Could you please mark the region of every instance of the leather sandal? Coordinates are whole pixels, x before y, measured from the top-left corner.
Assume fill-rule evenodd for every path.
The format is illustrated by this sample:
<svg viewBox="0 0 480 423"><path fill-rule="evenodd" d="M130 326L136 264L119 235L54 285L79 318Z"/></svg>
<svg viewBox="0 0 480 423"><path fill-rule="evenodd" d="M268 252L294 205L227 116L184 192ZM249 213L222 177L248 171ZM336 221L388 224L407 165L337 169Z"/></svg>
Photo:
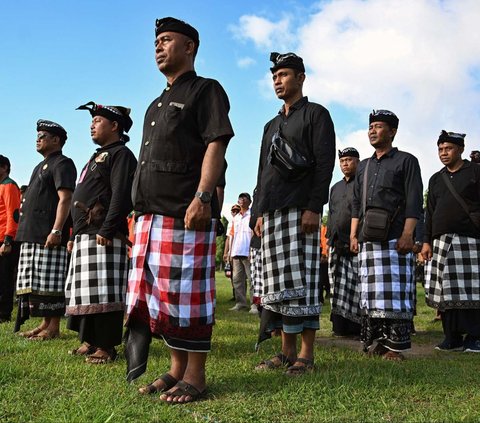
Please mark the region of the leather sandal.
<svg viewBox="0 0 480 423"><path fill-rule="evenodd" d="M38 340L42 341L56 339L54 338L59 338L60 334L59 332L51 332L47 330L41 330L41 331L33 335L28 337L27 339L32 340Z"/></svg>
<svg viewBox="0 0 480 423"><path fill-rule="evenodd" d="M75 349L70 350L67 352L71 355L82 356L86 356L91 355L95 353L96 349L97 348L92 345L86 344L84 343L79 347Z"/></svg>
<svg viewBox="0 0 480 423"><path fill-rule="evenodd" d="M140 394L144 395L164 392L174 387L179 381L168 373L164 373L158 378L153 382L145 386L139 388L138 390ZM163 386L159 387L155 385L159 381L163 382Z"/></svg>
<svg viewBox="0 0 480 423"><path fill-rule="evenodd" d="M173 391L169 391L165 392L161 397L160 395L160 400L168 404L185 404L200 400L206 397L207 390L206 388L202 391L200 391L195 387L183 381L180 381L174 386ZM172 399L176 397L180 397L182 396L188 396L191 398L189 400L181 401L182 402L172 400L168 401L168 397Z"/></svg>
<svg viewBox="0 0 480 423"><path fill-rule="evenodd" d="M97 354L98 352L98 348L94 354L88 356L85 360L86 363L93 364L106 364L115 361L117 357L117 353L115 349L113 348L110 353L107 353L107 355L101 354Z"/></svg>
<svg viewBox="0 0 480 423"><path fill-rule="evenodd" d="M299 376L304 375L304 374L313 372L314 368L315 368L313 359L307 359L299 357L300 358L297 358L294 364L288 367L285 373L288 376ZM304 365L296 365L296 363L301 363Z"/></svg>
<svg viewBox="0 0 480 423"><path fill-rule="evenodd" d="M272 370L277 369L283 367L288 367L293 365L295 361L291 361L287 356L282 353L279 353L270 359L262 360L255 368L255 370L263 371L264 370ZM274 359L279 359L275 361L273 361Z"/></svg>

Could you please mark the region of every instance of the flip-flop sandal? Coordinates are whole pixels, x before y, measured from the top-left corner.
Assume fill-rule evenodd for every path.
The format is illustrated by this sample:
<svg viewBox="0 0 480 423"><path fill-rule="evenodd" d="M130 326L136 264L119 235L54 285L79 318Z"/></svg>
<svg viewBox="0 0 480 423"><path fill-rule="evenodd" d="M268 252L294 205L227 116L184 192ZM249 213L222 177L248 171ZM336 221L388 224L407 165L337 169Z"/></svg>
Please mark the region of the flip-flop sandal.
<svg viewBox="0 0 480 423"><path fill-rule="evenodd" d="M38 327L29 331L21 332L18 333L18 336L27 338L31 337L40 333L44 329L42 329Z"/></svg>
<svg viewBox="0 0 480 423"><path fill-rule="evenodd" d="M168 373L164 373L158 378L153 382L145 386L139 388L138 390L140 394L144 395L156 393L161 393L167 391L177 385L178 380L172 376ZM163 381L163 387L158 387L154 384L158 381Z"/></svg>
<svg viewBox="0 0 480 423"><path fill-rule="evenodd" d="M27 338L29 340L38 340L42 341L56 339L54 338L59 338L60 335L59 332L52 333L46 330L43 330L38 333Z"/></svg>
<svg viewBox="0 0 480 423"><path fill-rule="evenodd" d="M313 372L314 368L315 368L314 363L314 361L309 359L305 359L300 357L296 359L296 362L305 364L300 366L293 364L292 366L288 367L285 373L288 376L294 376L292 377L299 376L304 375L304 374Z"/></svg>
<svg viewBox="0 0 480 423"><path fill-rule="evenodd" d="M167 391L161 397L160 395L160 400L168 404L174 405L175 404L185 404L201 400L206 397L207 390L206 388L202 391L200 391L192 385L189 384L183 381L179 381L175 386L171 392ZM168 401L167 398L181 397L182 396L188 396L191 398L185 401L180 402L176 401Z"/></svg>
<svg viewBox="0 0 480 423"><path fill-rule="evenodd" d="M105 364L110 363L116 360L117 356L117 352L114 348L111 353L112 354L104 355L99 355L95 356L96 352L93 354L88 356L85 360L86 363L93 364Z"/></svg>
<svg viewBox="0 0 480 423"><path fill-rule="evenodd" d="M398 353L390 350L382 356L384 360L393 361L404 361L405 359L404 355L400 353Z"/></svg>
<svg viewBox="0 0 480 423"><path fill-rule="evenodd" d="M282 353L279 353L270 359L264 360L261 361L255 368L255 370L261 371L266 370L272 370L277 369L283 367L288 367L293 365L295 361L293 361L289 360L287 356ZM277 363L272 360L276 358L278 359Z"/></svg>
<svg viewBox="0 0 480 423"><path fill-rule="evenodd" d="M96 350L96 347L89 345L82 344L81 346L75 349L70 350L67 352L71 355L80 356L88 356L94 354Z"/></svg>
<svg viewBox="0 0 480 423"><path fill-rule="evenodd" d="M383 356L390 351L390 350L383 345L378 343L374 348L367 352L367 355L370 357L379 356Z"/></svg>

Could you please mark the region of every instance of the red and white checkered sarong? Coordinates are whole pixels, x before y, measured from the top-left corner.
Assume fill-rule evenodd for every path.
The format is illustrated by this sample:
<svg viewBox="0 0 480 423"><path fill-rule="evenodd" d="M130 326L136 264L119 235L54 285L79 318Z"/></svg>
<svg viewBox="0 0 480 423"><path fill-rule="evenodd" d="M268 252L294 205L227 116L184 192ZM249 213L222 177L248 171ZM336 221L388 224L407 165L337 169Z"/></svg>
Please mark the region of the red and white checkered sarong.
<svg viewBox="0 0 480 423"><path fill-rule="evenodd" d="M183 219L148 214L139 217L135 225L135 237L132 252L132 264L129 276L126 301L128 315L142 316L148 319L153 334L192 339L208 335L214 322L215 296L215 258L216 242L215 219L206 231L185 230Z"/></svg>

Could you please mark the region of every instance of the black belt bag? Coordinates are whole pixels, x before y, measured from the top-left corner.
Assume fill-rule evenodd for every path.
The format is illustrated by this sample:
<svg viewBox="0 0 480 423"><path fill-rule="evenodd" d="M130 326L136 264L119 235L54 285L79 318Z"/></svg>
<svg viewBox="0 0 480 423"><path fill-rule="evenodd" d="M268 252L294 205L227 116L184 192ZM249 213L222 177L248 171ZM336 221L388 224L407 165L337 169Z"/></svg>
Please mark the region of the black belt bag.
<svg viewBox="0 0 480 423"><path fill-rule="evenodd" d="M269 163L273 166L285 181L296 181L302 179L314 165L314 161L307 158L284 139L279 128L279 130L273 135L268 158Z"/></svg>

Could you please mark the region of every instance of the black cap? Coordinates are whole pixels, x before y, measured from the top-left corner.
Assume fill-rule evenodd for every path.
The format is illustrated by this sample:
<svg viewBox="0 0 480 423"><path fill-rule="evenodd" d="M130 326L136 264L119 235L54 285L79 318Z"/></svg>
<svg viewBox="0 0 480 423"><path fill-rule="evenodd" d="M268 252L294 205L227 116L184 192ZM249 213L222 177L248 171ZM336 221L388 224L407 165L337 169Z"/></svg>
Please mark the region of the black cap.
<svg viewBox="0 0 480 423"><path fill-rule="evenodd" d="M369 123L376 122L378 121L387 123L392 128L398 128L399 120L397 116L392 112L388 110L382 109L378 109L380 110L373 110L369 117Z"/></svg>
<svg viewBox="0 0 480 423"><path fill-rule="evenodd" d="M175 32L180 33L192 39L198 48L199 44L200 44L198 31L191 25L181 20L171 17L165 17L160 19L156 19L155 28L155 36L157 37L160 33L167 32Z"/></svg>
<svg viewBox="0 0 480 423"><path fill-rule="evenodd" d="M128 132L133 124L133 122L129 115L131 110L132 109L121 106L105 106L97 104L92 101L78 107L76 110L88 110L93 118L95 116L100 116L104 117L109 120L118 122L121 126L123 131Z"/></svg>
<svg viewBox="0 0 480 423"><path fill-rule="evenodd" d="M289 53L281 54L273 51L270 55L270 61L273 61L274 66L270 68L271 72L273 73L279 69L284 68L289 68L298 70L305 73L305 68L303 63L303 59L295 54L290 52Z"/></svg>
<svg viewBox="0 0 480 423"><path fill-rule="evenodd" d="M355 148L351 147L348 147L342 150L338 150L338 156L339 158L348 157L354 157L358 158L360 157L358 152Z"/></svg>
<svg viewBox="0 0 480 423"><path fill-rule="evenodd" d="M67 140L67 133L65 129L60 125L59 124L52 121L41 119L37 121L37 131L45 131L58 136L62 139L63 142Z"/></svg>
<svg viewBox="0 0 480 423"><path fill-rule="evenodd" d="M251 203L251 197L249 193L243 192L245 193L240 193L238 197L238 198L242 197L247 198Z"/></svg>
<svg viewBox="0 0 480 423"><path fill-rule="evenodd" d="M465 144L464 141L466 134L452 132L448 132L444 130L442 130L440 134L437 142L437 146L442 143L447 142L448 142L464 147Z"/></svg>

